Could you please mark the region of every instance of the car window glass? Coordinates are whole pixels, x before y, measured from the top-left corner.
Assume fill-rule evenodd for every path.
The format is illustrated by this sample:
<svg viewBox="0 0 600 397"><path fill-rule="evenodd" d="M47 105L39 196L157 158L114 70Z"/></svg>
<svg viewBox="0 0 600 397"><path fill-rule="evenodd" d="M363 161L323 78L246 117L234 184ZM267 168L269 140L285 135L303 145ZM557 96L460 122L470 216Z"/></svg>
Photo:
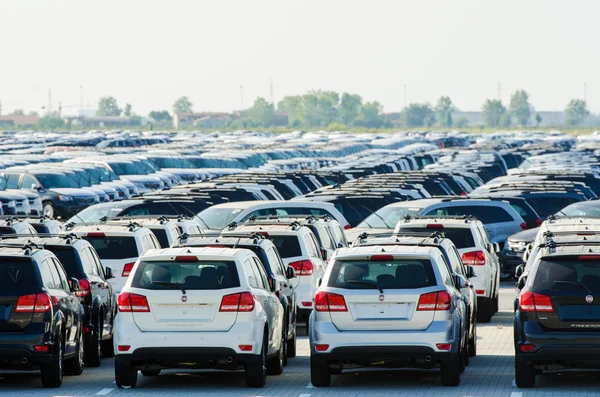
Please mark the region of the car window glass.
<svg viewBox="0 0 600 397"><path fill-rule="evenodd" d="M103 279L105 279L104 269L100 262L99 257L98 259L97 255L93 249L89 248L88 249L88 254L92 261L92 266L96 268L97 274Z"/></svg>
<svg viewBox="0 0 600 397"><path fill-rule="evenodd" d="M450 286L454 286L454 283L451 275L449 272L449 267L442 255L440 256L437 261L441 265L437 267L440 271L444 284Z"/></svg>
<svg viewBox="0 0 600 397"><path fill-rule="evenodd" d="M248 258L244 263L244 269L247 276L247 280L249 285L253 288L259 288L258 283L257 277L253 269L252 262Z"/></svg>
<svg viewBox="0 0 600 397"><path fill-rule="evenodd" d="M267 252L267 256L269 260L270 264L271 271L275 274L279 275L283 275L280 264L280 261L273 248L270 248Z"/></svg>
<svg viewBox="0 0 600 397"><path fill-rule="evenodd" d="M85 250L80 251L80 259L84 272L89 275L97 275L97 270L94 268L92 259L88 253L88 249L83 249Z"/></svg>
<svg viewBox="0 0 600 397"><path fill-rule="evenodd" d="M462 275L464 276L465 274L462 267L462 262L456 251L454 247L451 248L453 249L448 250L447 254L452 264L452 268L455 274Z"/></svg>
<svg viewBox="0 0 600 397"><path fill-rule="evenodd" d="M22 181L21 186L26 189L32 189L33 187L33 185L35 185L39 186L39 184L37 180L33 177L29 175L24 175Z"/></svg>
<svg viewBox="0 0 600 397"><path fill-rule="evenodd" d="M268 279L264 270L262 266L256 258L253 258L254 268L255 273L257 276L259 282L258 283L260 287L262 284L262 288L269 291L269 284Z"/></svg>
<svg viewBox="0 0 600 397"><path fill-rule="evenodd" d="M19 184L20 174L8 174L7 176L6 174L7 180L7 187L11 189L15 189L19 187Z"/></svg>
<svg viewBox="0 0 600 397"><path fill-rule="evenodd" d="M496 223L509 222L513 222L514 220L510 214L504 209L500 207L494 206L481 207L486 210L482 211L484 215L484 223Z"/></svg>
<svg viewBox="0 0 600 397"><path fill-rule="evenodd" d="M329 232L326 227L320 227L319 230L321 236L321 240L322 244L325 249L334 249L334 247Z"/></svg>
<svg viewBox="0 0 600 397"><path fill-rule="evenodd" d="M43 285L47 288L50 289L55 289L57 284L55 281L50 268L47 260L45 260L40 263L39 267L40 273L42 280Z"/></svg>
<svg viewBox="0 0 600 397"><path fill-rule="evenodd" d="M58 273L59 278L60 288L64 290L65 291L70 292L70 289L67 276L66 275L62 266L59 261L53 258L52 259Z"/></svg>
<svg viewBox="0 0 600 397"><path fill-rule="evenodd" d="M61 284L59 275L56 268L53 264L51 259L49 258L46 262L46 264L51 274L53 288L57 289L61 289Z"/></svg>
<svg viewBox="0 0 600 397"><path fill-rule="evenodd" d="M157 249L161 248L160 242L158 240L155 235L151 234L147 236L149 236L149 239L151 243L151 249Z"/></svg>
<svg viewBox="0 0 600 397"><path fill-rule="evenodd" d="M306 235L306 237L305 242L306 240L307 255L314 258L320 258L320 254L317 252L319 252L318 245L316 242L312 233L310 233Z"/></svg>

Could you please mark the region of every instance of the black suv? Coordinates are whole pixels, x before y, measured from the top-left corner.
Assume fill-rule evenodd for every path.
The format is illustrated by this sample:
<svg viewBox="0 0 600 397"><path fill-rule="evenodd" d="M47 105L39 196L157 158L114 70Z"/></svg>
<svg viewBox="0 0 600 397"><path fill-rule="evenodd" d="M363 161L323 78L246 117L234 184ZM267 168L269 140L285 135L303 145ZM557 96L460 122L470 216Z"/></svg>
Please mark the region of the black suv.
<svg viewBox="0 0 600 397"><path fill-rule="evenodd" d="M519 281L518 286L521 290L517 298L514 328L515 360L515 375L516 385L521 388L533 387L535 383L535 375L550 368L554 370L564 368L600 368L600 337L598 333L600 326L600 288L600 245L591 243L580 242L572 245L558 245L550 243L543 250L540 258Z"/></svg>
<svg viewBox="0 0 600 397"><path fill-rule="evenodd" d="M296 322L297 314L296 297L293 284L289 280L296 277L294 268L290 266L286 267L283 262L275 245L262 234L254 233L241 233L238 235L228 234L227 236L213 237L208 237L201 235L182 235L179 243L174 245L174 247L220 247L249 249L255 253L262 263L269 278L270 283L276 282L278 285L274 286L275 293L279 298L285 310L287 337L287 346L284 346L287 352L283 363L287 363L287 357L291 358L296 356Z"/></svg>
<svg viewBox="0 0 600 397"><path fill-rule="evenodd" d="M0 241L0 247L17 247L32 243L43 247L54 254L59 260L66 272L67 277L77 279L80 287L75 294L79 298L84 310L83 326L85 349L85 366L96 367L100 365L101 357L113 357L113 326L116 313L116 296L111 286L107 281L113 278L112 269L103 267L95 250L90 243L73 234L58 236L26 237L6 238Z"/></svg>
<svg viewBox="0 0 600 397"><path fill-rule="evenodd" d="M19 370L34 370L41 369L41 380L44 387L60 387L63 379L63 373L79 375L83 372L84 360L83 324L84 310L76 294L80 293L79 282L74 278L69 279L59 261L53 253L34 244L16 247L0 247L0 369Z"/></svg>

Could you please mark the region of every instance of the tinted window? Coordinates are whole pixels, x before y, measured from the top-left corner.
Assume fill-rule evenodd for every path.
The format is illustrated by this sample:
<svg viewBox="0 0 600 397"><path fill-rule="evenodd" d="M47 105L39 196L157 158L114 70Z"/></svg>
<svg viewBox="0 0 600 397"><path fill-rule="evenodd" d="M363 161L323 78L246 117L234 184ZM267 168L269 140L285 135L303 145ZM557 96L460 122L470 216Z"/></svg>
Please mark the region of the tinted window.
<svg viewBox="0 0 600 397"><path fill-rule="evenodd" d="M589 203L577 203L569 206L563 209L555 215L560 216L585 217L592 218L600 218L600 206L596 203L593 204Z"/></svg>
<svg viewBox="0 0 600 397"><path fill-rule="evenodd" d="M52 259L53 264L54 264L59 277L59 281L60 289L62 289L65 291L70 292L70 288L68 283L68 279L63 268L58 260L54 259Z"/></svg>
<svg viewBox="0 0 600 397"><path fill-rule="evenodd" d="M42 187L51 189L52 188L66 188L73 187L72 183L65 174L35 174L40 183ZM22 185L27 188L30 188L31 183L28 182L29 186L25 183L27 175L23 178Z"/></svg>
<svg viewBox="0 0 600 397"><path fill-rule="evenodd" d="M383 289L405 289L420 288L437 285L431 262L426 259L411 259L409 260L396 260L388 262L339 261L334 263L329 281L328 286L337 288L352 289L372 289L376 287L372 283L376 283Z"/></svg>
<svg viewBox="0 0 600 397"><path fill-rule="evenodd" d="M42 281L42 283L46 288L50 289L54 289L57 287L47 260L45 260L40 263L39 268Z"/></svg>
<svg viewBox="0 0 600 397"><path fill-rule="evenodd" d="M23 179L22 180L22 187L26 189L33 189L33 185L38 185L39 187L39 183L36 179L29 175L24 175Z"/></svg>
<svg viewBox="0 0 600 397"><path fill-rule="evenodd" d="M486 224L491 223L512 222L513 218L502 208L494 206L479 206L474 205L470 206L455 206L438 208L428 212L426 215L430 216L433 215L439 215L443 216L448 215L454 215L458 216L465 215L470 215L476 218Z"/></svg>
<svg viewBox="0 0 600 397"><path fill-rule="evenodd" d="M58 259L67 273L71 277L78 277L82 272L79 262L75 255L74 251L70 248L66 249L52 248L52 251ZM90 269L88 264L88 268L83 272L89 274Z"/></svg>
<svg viewBox="0 0 600 397"><path fill-rule="evenodd" d="M407 216L415 216L423 209L416 207L384 207L369 216L356 227L365 228L384 228L393 229L400 220Z"/></svg>
<svg viewBox="0 0 600 397"><path fill-rule="evenodd" d="M223 229L237 217L243 210L239 208L229 208L213 207L204 210L198 214L201 220L206 224L208 228L213 229Z"/></svg>
<svg viewBox="0 0 600 397"><path fill-rule="evenodd" d="M121 259L138 257L138 252L136 242L134 237L118 237L114 236L102 237L92 237L82 236L82 238L88 241L94 248L100 258L104 260Z"/></svg>
<svg viewBox="0 0 600 397"><path fill-rule="evenodd" d="M33 264L28 261L16 261L14 262L2 260L0 263L0 296L20 296L37 290L37 282L34 273Z"/></svg>
<svg viewBox="0 0 600 397"><path fill-rule="evenodd" d="M176 262L165 262L153 261L151 262L141 262L138 267L132 281L132 287L155 290L171 290L176 288L172 286L157 284L162 282L180 284L185 290L216 290L239 287L240 283L235 262L231 261L205 261L178 263Z"/></svg>
<svg viewBox="0 0 600 397"><path fill-rule="evenodd" d="M435 231L441 233L445 237L450 239L458 249L474 247L475 245L473 234L470 229L466 228L451 228L445 227L442 229L435 229ZM403 227L399 229L399 233L406 232L429 232L433 231L424 227L420 228L416 227L407 228Z"/></svg>
<svg viewBox="0 0 600 397"><path fill-rule="evenodd" d="M302 253L298 238L297 236L292 235L290 236L269 236L269 240L271 240L277 249L279 253L282 258L287 258L301 256Z"/></svg>
<svg viewBox="0 0 600 397"><path fill-rule="evenodd" d="M580 283L593 292L600 292L600 261L596 260L588 261L580 261L577 256L570 258L561 258L556 261L545 260L541 261L535 273L535 277L531 286L536 289L547 289L551 290L564 291L568 290L581 292L581 294L586 294L586 291L576 286L563 285L554 283L558 281Z"/></svg>
<svg viewBox="0 0 600 397"><path fill-rule="evenodd" d="M532 206L535 211L544 219L553 214L559 211L563 208L580 200L574 198L566 197L549 196L545 197L539 197L527 198L528 203Z"/></svg>

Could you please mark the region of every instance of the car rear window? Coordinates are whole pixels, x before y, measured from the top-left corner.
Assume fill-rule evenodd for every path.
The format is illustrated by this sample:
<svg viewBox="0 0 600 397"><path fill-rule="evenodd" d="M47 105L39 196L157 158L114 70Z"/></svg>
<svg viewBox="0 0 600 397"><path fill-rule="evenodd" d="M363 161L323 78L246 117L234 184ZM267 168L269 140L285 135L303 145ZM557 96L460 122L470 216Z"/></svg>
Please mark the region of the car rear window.
<svg viewBox="0 0 600 397"><path fill-rule="evenodd" d="M386 262L354 261L336 261L333 266L328 286L336 288L351 289L371 289L375 288L375 283L383 289L411 289L427 287L436 285L436 281L432 266L431 261L427 259L408 259L404 260L397 260Z"/></svg>
<svg viewBox="0 0 600 397"><path fill-rule="evenodd" d="M30 292L35 292L38 288L38 283L35 278L33 264L29 261L15 261L0 259L0 296L17 296L24 295Z"/></svg>
<svg viewBox="0 0 600 397"><path fill-rule="evenodd" d="M513 222L514 220L510 214L501 207L492 205L488 206L468 205L463 206L454 206L438 208L428 212L426 216L432 216L436 215L441 216L456 216L469 215L473 216L485 224L508 222Z"/></svg>
<svg viewBox="0 0 600 397"><path fill-rule="evenodd" d="M269 240L271 240L278 250L282 258L289 258L293 257L302 256L302 253L298 237L294 235L288 236L269 236Z"/></svg>
<svg viewBox="0 0 600 397"><path fill-rule="evenodd" d="M73 249L53 249L51 250L59 260L61 263L68 276L73 277L79 276L82 272L79 262L75 256Z"/></svg>
<svg viewBox="0 0 600 397"><path fill-rule="evenodd" d="M532 206L537 213L544 219L553 214L559 212L563 208L567 206L576 202L581 201L574 198L568 197L564 197L549 196L545 197L537 197L527 198L528 203Z"/></svg>
<svg viewBox="0 0 600 397"><path fill-rule="evenodd" d="M240 283L237 268L235 262L231 261L209 261L187 262L155 261L140 262L132 281L132 287L153 290L170 290L179 288L177 284L186 290L217 290L240 287ZM164 284L162 283L170 283L175 285Z"/></svg>
<svg viewBox="0 0 600 397"><path fill-rule="evenodd" d="M405 228L403 227L399 229L399 233L406 232L432 232L434 231L440 233L445 237L450 239L453 242L457 249L469 248L475 246L475 243L472 231L468 228L451 228L445 227L442 229L429 229L425 227L421 228L416 227L410 228Z"/></svg>
<svg viewBox="0 0 600 397"><path fill-rule="evenodd" d="M169 248L170 246L168 239L167 234L165 229L151 229L151 230L158 240L160 244L161 248Z"/></svg>
<svg viewBox="0 0 600 397"><path fill-rule="evenodd" d="M568 289L581 289L581 292L585 294L585 290L575 285L566 285L565 283L577 283L581 284L591 291L596 292L600 292L600 260L580 260L578 256L558 258L555 260L542 260L537 269L532 285L536 289L547 289L561 291ZM556 283L557 281L562 283Z"/></svg>
<svg viewBox="0 0 600 397"><path fill-rule="evenodd" d="M100 259L107 260L114 260L139 257L135 237L119 236L93 237L83 236L83 239L87 240L94 248L97 252Z"/></svg>

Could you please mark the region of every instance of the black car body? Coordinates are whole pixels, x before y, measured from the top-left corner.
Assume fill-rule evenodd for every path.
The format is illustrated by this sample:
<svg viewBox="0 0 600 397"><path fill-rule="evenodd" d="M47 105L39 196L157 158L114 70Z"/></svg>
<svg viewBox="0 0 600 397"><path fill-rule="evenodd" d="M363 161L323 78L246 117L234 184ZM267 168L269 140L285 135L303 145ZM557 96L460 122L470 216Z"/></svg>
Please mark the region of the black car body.
<svg viewBox="0 0 600 397"><path fill-rule="evenodd" d="M540 228L532 228L509 236L501 252L498 254L501 267L501 276L506 277L512 277L515 273L517 266L525 264L524 256L528 244L532 243L535 239Z"/></svg>

